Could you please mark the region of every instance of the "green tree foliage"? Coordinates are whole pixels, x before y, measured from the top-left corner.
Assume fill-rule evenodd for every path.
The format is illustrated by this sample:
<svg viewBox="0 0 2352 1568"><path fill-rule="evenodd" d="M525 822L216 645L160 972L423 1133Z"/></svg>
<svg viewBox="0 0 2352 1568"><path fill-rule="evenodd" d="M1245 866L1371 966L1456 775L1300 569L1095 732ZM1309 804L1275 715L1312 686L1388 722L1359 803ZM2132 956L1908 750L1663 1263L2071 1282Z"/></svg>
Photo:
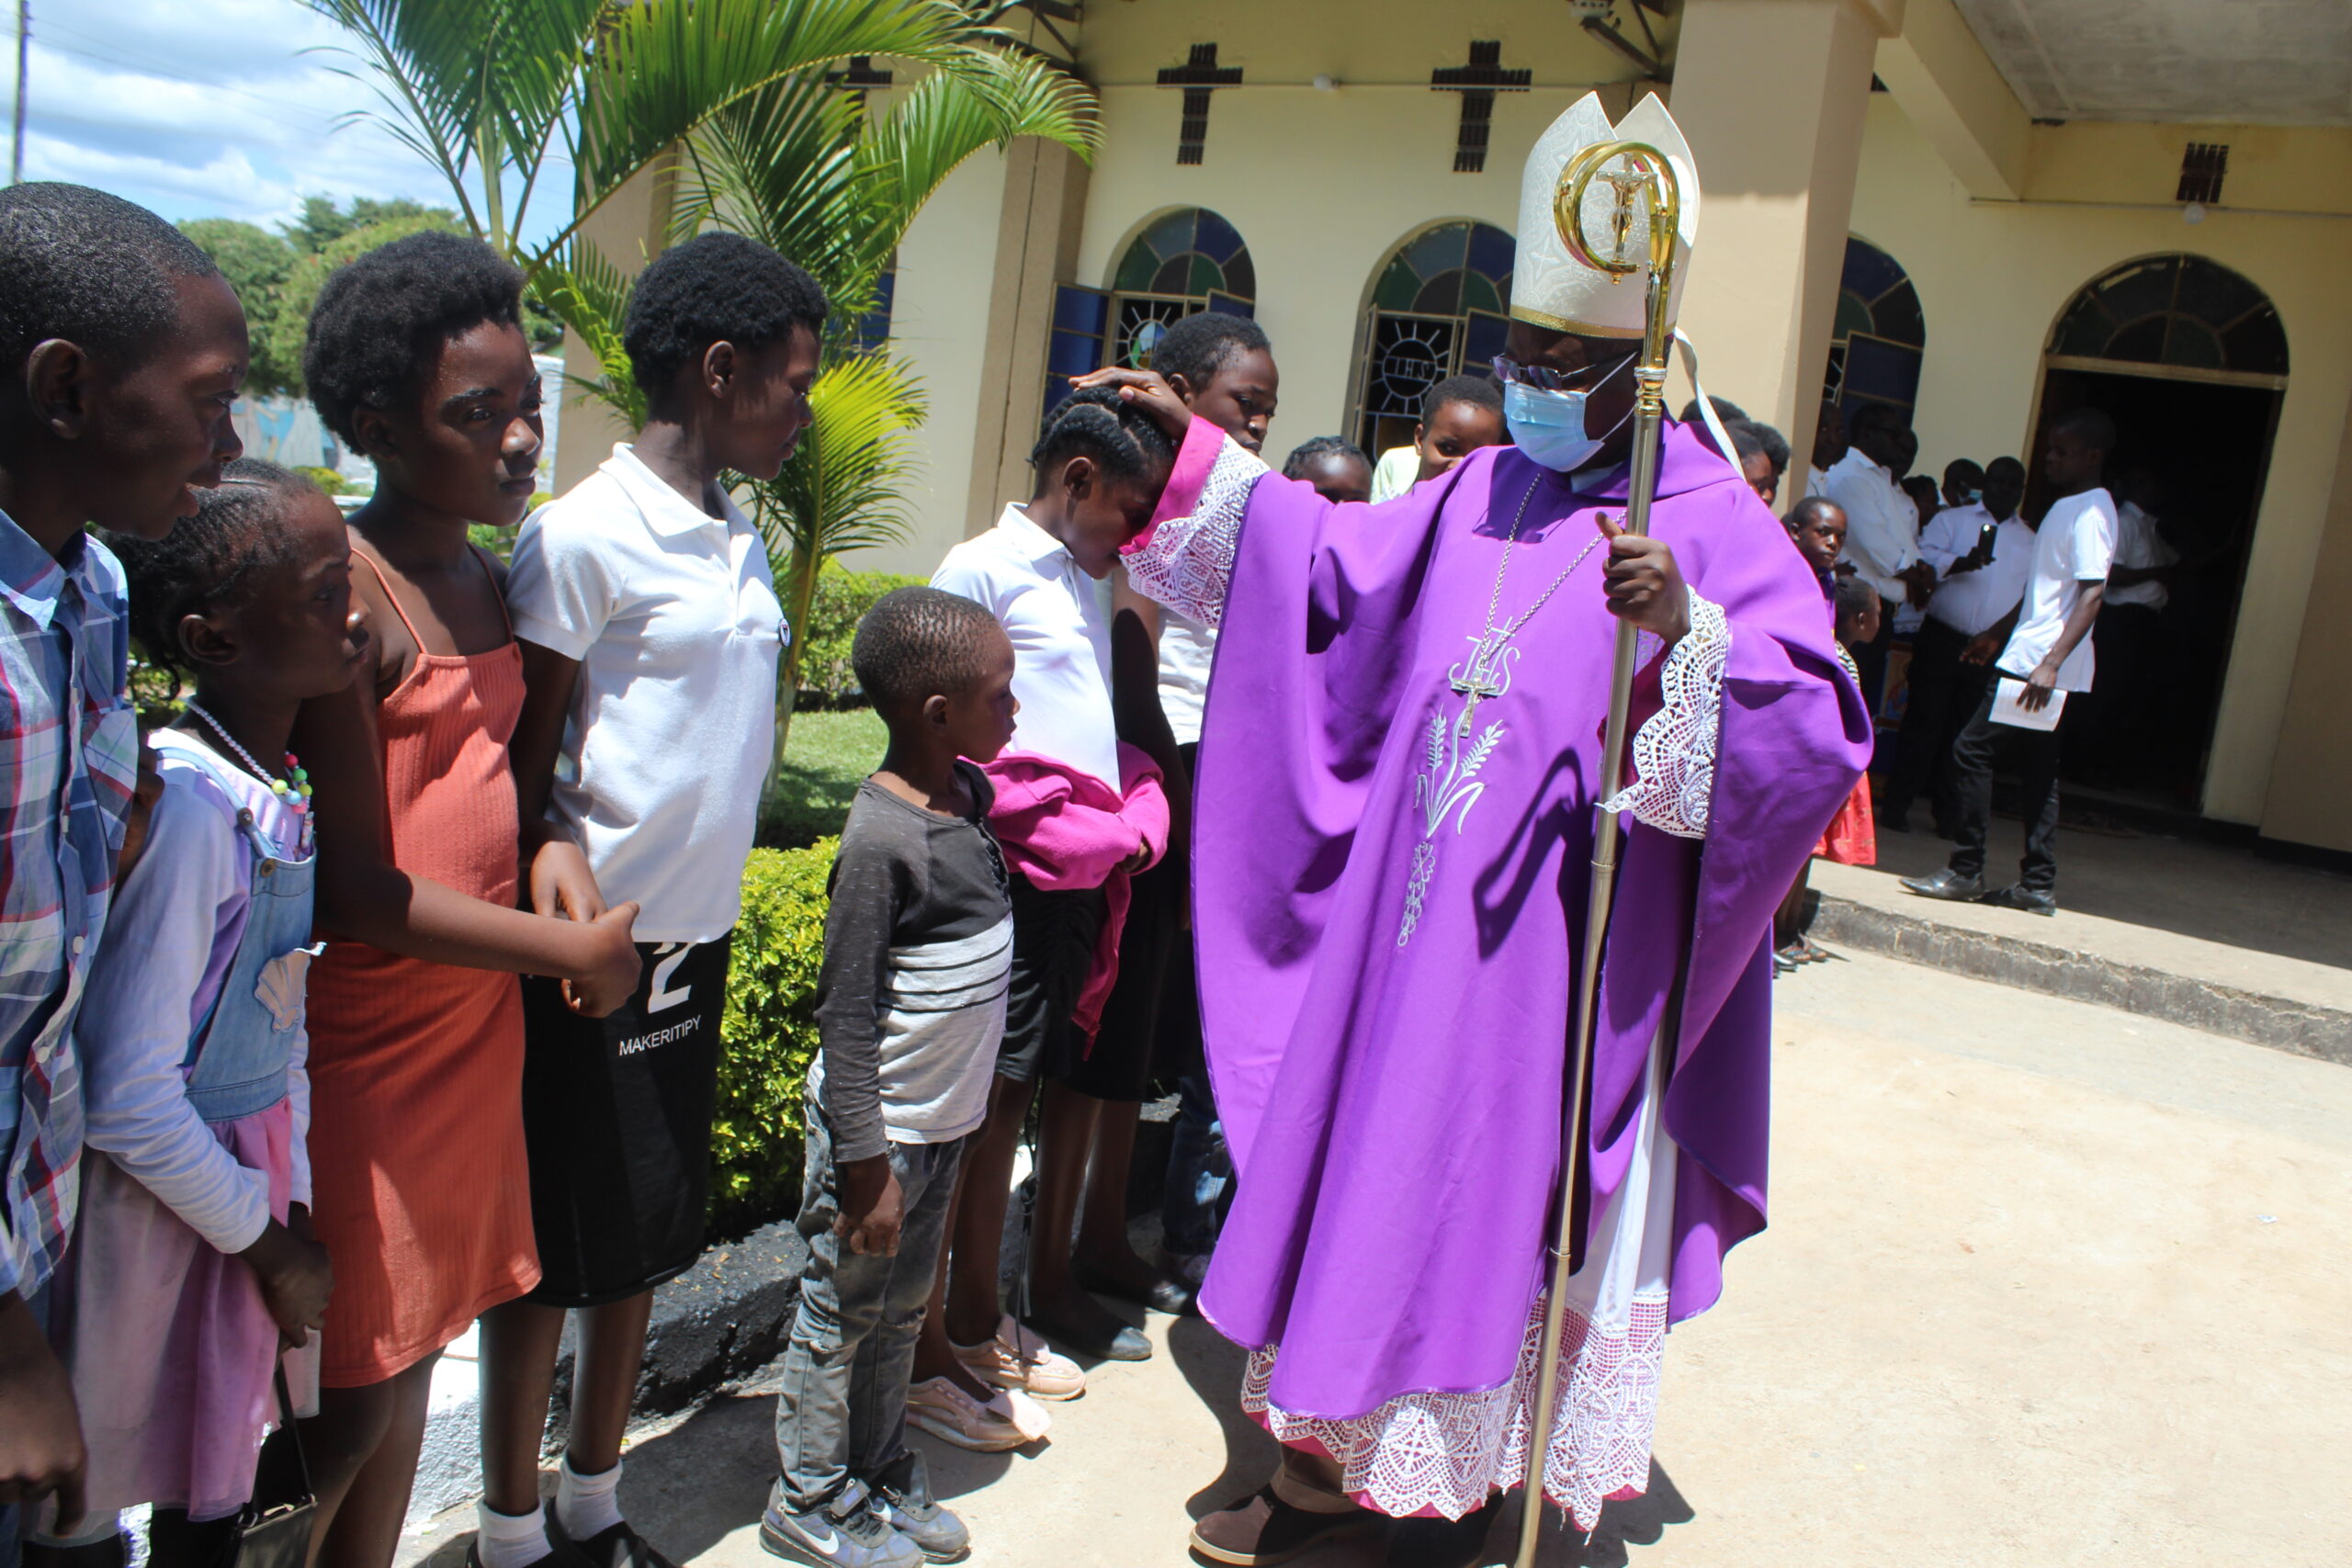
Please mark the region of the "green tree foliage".
<svg viewBox="0 0 2352 1568"><path fill-rule="evenodd" d="M272 348L273 328L278 313L282 290L299 258L298 251L284 237L250 223L230 219L205 219L181 223L180 230L211 259L238 295L247 316L253 352L244 389L249 396L298 392L300 385L299 342L293 360L282 361Z"/></svg>
<svg viewBox="0 0 2352 1568"><path fill-rule="evenodd" d="M389 221L435 216L453 222L457 214L446 209L431 208L408 198L375 199L356 197L339 209L330 197L314 195L304 198L300 214L284 227L288 242L304 254L317 254L354 231Z"/></svg>

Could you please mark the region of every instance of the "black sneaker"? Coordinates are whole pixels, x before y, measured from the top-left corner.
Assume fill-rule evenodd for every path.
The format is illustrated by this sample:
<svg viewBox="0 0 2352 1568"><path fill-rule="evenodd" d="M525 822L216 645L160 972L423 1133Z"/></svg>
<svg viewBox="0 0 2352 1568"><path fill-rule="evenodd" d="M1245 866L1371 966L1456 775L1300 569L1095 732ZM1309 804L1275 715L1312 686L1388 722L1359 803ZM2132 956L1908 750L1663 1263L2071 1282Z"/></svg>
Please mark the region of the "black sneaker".
<svg viewBox="0 0 2352 1568"><path fill-rule="evenodd" d="M1987 889L1981 876L1964 876L1948 868L1939 869L1928 876L1901 879L1900 886L1917 895L1947 901L1976 902L1984 899Z"/></svg>
<svg viewBox="0 0 2352 1568"><path fill-rule="evenodd" d="M568 1542L570 1549L595 1568L678 1568L675 1563L648 1543L624 1520L583 1540ZM560 1536L560 1526L553 1527L549 1532L560 1553L565 1546ZM551 1559L548 1568L566 1568L561 1562ZM554 1508L548 1509L552 1527L554 1520Z"/></svg>
<svg viewBox="0 0 2352 1568"><path fill-rule="evenodd" d="M764 1551L786 1561L819 1568L920 1568L924 1560L922 1549L876 1512L868 1490L854 1480L830 1502L819 1508L795 1513L786 1504L780 1481L774 1485L760 1524L760 1540Z"/></svg>
<svg viewBox="0 0 2352 1568"><path fill-rule="evenodd" d="M871 1478L873 1510L899 1534L918 1546L928 1563L955 1562L969 1553L970 1532L957 1516L933 1500L929 1487L925 1461L921 1452L910 1449Z"/></svg>

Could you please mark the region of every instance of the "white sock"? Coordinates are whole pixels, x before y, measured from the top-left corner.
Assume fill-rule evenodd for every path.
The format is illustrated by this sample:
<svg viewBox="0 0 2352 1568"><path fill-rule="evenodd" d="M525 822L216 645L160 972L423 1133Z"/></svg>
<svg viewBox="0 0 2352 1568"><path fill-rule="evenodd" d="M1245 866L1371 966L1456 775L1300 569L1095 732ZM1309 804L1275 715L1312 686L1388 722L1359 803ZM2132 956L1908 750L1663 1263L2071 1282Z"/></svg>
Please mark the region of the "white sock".
<svg viewBox="0 0 2352 1568"><path fill-rule="evenodd" d="M557 1518L569 1539L582 1542L624 1521L617 1506L616 1492L624 1466L618 1461L603 1472L584 1477L574 1470L566 1455L560 1466L556 1504ZM484 1568L496 1568L485 1562Z"/></svg>
<svg viewBox="0 0 2352 1568"><path fill-rule="evenodd" d="M483 1568L526 1568L551 1555L552 1548L547 1533L544 1507L537 1505L526 1515L506 1515L492 1509L485 1504L477 1504L477 1553Z"/></svg>

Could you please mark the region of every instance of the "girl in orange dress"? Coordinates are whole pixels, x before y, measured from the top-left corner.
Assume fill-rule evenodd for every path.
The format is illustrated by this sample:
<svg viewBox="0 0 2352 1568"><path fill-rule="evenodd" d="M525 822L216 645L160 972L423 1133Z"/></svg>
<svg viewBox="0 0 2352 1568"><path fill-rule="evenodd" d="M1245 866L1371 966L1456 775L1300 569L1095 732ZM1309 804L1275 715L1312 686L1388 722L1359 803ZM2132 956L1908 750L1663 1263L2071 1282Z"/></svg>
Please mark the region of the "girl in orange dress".
<svg viewBox="0 0 2352 1568"><path fill-rule="evenodd" d="M482 1311L528 1292L540 1277L531 1227L520 1103L523 1040L518 971L566 978L577 1006L599 1014L628 998L638 976L628 904L585 924L519 912L518 808L506 747L524 699L520 653L503 614L500 563L469 539L469 525L516 523L536 486L542 391L519 321L520 275L480 243L424 232L373 251L328 279L310 324L305 376L324 423L379 468L377 493L352 519L353 584L374 632L375 657L348 696L309 705L296 738L315 778L322 865L318 914L328 945L310 971L314 1224L336 1270L322 1340L321 1410L302 1429L319 1500L315 1562L336 1568L386 1568L392 1558L414 1473L435 1359Z"/></svg>

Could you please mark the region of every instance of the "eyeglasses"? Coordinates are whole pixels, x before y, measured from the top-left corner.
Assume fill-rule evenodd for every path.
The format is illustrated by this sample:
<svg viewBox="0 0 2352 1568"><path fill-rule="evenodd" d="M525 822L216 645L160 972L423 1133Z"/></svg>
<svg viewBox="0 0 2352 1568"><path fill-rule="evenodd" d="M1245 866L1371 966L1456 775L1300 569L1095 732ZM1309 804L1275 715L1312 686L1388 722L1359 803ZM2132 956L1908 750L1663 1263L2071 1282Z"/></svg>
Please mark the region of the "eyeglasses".
<svg viewBox="0 0 2352 1568"><path fill-rule="evenodd" d="M1546 367L1521 365L1508 356L1498 355L1491 361L1492 371L1498 381L1506 384L1516 382L1542 391L1592 390L1637 356L1630 352L1619 359L1605 366L1589 366L1573 370L1560 370Z"/></svg>

